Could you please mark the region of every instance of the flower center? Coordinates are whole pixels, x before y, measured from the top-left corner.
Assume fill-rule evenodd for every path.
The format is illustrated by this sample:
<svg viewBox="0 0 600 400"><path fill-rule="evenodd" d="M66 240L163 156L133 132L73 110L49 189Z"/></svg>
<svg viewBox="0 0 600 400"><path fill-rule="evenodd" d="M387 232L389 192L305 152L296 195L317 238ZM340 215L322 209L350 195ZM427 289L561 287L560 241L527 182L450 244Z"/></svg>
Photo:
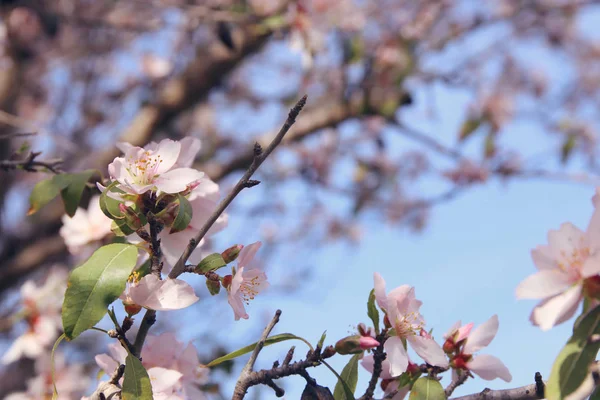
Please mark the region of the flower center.
<svg viewBox="0 0 600 400"><path fill-rule="evenodd" d="M258 276L256 276L250 279L244 279L240 286L240 290L242 299L248 306L250 300L253 300L259 292L260 280Z"/></svg>
<svg viewBox="0 0 600 400"><path fill-rule="evenodd" d="M163 161L160 155L154 155L149 151L145 151L140 158L136 159L132 157L128 159L128 166L127 170L133 179L135 183L144 185L152 183L157 174L156 172L160 165Z"/></svg>
<svg viewBox="0 0 600 400"><path fill-rule="evenodd" d="M561 251L561 256L562 260L558 262L558 267L563 271L569 273L575 273L580 276L581 269L584 263L587 259L590 254L590 248L584 245L581 247L573 249L571 253L567 253L565 250Z"/></svg>
<svg viewBox="0 0 600 400"><path fill-rule="evenodd" d="M398 337L404 337L418 335L424 325L419 312L410 312L399 317L396 321L395 326L396 332Z"/></svg>

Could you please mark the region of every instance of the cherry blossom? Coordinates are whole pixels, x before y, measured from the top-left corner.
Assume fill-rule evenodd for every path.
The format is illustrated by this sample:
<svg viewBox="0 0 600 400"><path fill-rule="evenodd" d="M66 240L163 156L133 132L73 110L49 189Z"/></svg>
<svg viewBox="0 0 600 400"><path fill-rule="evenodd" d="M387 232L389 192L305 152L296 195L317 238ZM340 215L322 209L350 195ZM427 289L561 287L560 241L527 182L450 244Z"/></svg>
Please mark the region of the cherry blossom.
<svg viewBox="0 0 600 400"><path fill-rule="evenodd" d="M118 157L107 167L111 178L119 182L119 188L129 194L139 195L151 190L155 190L159 193L178 193L184 191L190 185L204 178L204 173L189 167L193 161L194 156L200 147L199 139L187 138L179 142L166 139L157 144L153 142L142 148L125 143L120 143L118 147L125 153L123 157Z"/></svg>
<svg viewBox="0 0 600 400"><path fill-rule="evenodd" d="M173 333L165 333L159 336L148 335L141 353L142 363L147 370L152 382L154 399L202 399L207 398L198 387L208 382L208 369L200 366L196 348L191 342L186 345L178 340ZM120 364L124 363L127 353L119 343L111 343L109 347L109 354L101 354L96 356L96 362L109 377Z"/></svg>
<svg viewBox="0 0 600 400"><path fill-rule="evenodd" d="M489 345L498 332L499 323L497 315L493 315L490 319L473 330L473 323L462 326L460 321L453 325L444 337L446 341L443 348L449 353L453 353L452 359L450 364L453 368L471 371L486 380L491 380L499 378L507 382L511 381L512 377L507 367L497 358L493 356L484 354L474 357L473 354Z"/></svg>
<svg viewBox="0 0 600 400"><path fill-rule="evenodd" d="M80 398L84 391L88 386L90 381L82 364L67 365L63 354L57 351L54 358L55 368L55 382L58 393L57 400L70 400L76 398ZM49 351L37 359L35 365L36 375L28 380L25 392L12 393L5 397L5 400L35 400L52 398L53 389L52 370L52 366Z"/></svg>
<svg viewBox="0 0 600 400"><path fill-rule="evenodd" d="M381 384L383 389L386 396L396 391L398 392L390 399L395 400L403 400L409 392L409 386L404 386L399 388L398 380L390 375L390 364L387 359L382 361L382 371L380 375L382 382ZM361 365L370 373L373 374L374 362L374 356L370 354L369 355L365 355L361 361Z"/></svg>
<svg viewBox="0 0 600 400"><path fill-rule="evenodd" d="M389 362L389 371L392 377L398 376L407 370L409 363L407 352L403 342L403 338L414 349L416 353L428 363L435 366L448 367L448 362L442 349L431 337L421 336L421 332L426 323L418 310L423 303L416 299L414 288L407 285L403 285L393 290L386 296L385 282L379 273L375 273L374 276L376 301L381 309L386 313L386 317L395 331L395 335L387 339L384 346Z"/></svg>
<svg viewBox="0 0 600 400"><path fill-rule="evenodd" d="M597 195L593 200L596 207L586 231L582 231L571 223L565 223L557 230L551 230L548 234L548 245L539 246L532 251L532 257L538 272L530 276L520 283L515 291L518 299L538 299L542 300L534 309L530 317L531 322L543 330L547 330L571 318L575 313L584 295L584 288L587 284L591 286L599 280L600 266L600 211Z"/></svg>
<svg viewBox="0 0 600 400"><path fill-rule="evenodd" d="M267 281L267 277L264 271L254 268L247 268L254 258L255 255L261 246L261 242L256 242L242 248L238 257L238 267L237 271L231 280L231 284L227 286L228 294L228 301L233 310L236 322L239 318L248 319L249 317L245 310L244 303L247 304L259 293L269 287L269 283Z"/></svg>
<svg viewBox="0 0 600 400"><path fill-rule="evenodd" d="M27 324L27 330L13 342L2 358L2 364L8 364L23 357L36 358L44 354L54 341L62 329L62 322L60 313L66 285L66 272L59 268L53 268L50 272L43 285L38 286L32 281L26 281L21 288L21 300L23 307L22 313Z"/></svg>
<svg viewBox="0 0 600 400"><path fill-rule="evenodd" d="M148 274L142 278L137 282L128 283L127 288L120 298L127 304L136 304L146 308L160 311L173 310L185 308L198 301L199 299L195 294L194 289L185 281L178 279L169 279L161 280L156 275Z"/></svg>
<svg viewBox="0 0 600 400"><path fill-rule="evenodd" d="M68 249L71 254L80 254L85 251L86 245L102 239L107 235L111 233L111 226L112 220L105 215L100 208L99 203L99 196L93 196L90 201L87 210L79 207L72 218L65 214L62 218L63 225L59 232L63 238Z"/></svg>

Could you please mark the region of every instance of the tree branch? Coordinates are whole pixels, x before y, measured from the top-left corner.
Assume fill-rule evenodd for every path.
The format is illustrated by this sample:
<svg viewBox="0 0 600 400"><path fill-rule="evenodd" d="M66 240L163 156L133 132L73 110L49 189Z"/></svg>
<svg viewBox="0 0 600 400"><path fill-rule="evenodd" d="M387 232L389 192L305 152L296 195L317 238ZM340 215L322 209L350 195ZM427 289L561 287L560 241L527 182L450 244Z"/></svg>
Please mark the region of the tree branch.
<svg viewBox="0 0 600 400"><path fill-rule="evenodd" d="M492 390L488 388L484 389L482 392L459 397L452 398L451 400L535 400L544 398L544 392L545 384L540 373L536 371L535 378L535 383L512 389L496 390Z"/></svg>
<svg viewBox="0 0 600 400"><path fill-rule="evenodd" d="M37 158L42 152L30 152L23 160L0 160L0 169L6 171L20 169L29 172L41 172L47 170L57 174L61 172L59 166L63 163L63 159L54 159L42 161L37 160Z"/></svg>
<svg viewBox="0 0 600 400"><path fill-rule="evenodd" d="M290 111L287 119L278 133L265 150L257 143L254 147L253 152L253 161L244 174L229 194L220 203L199 231L197 235L190 241L184 252L175 265L169 274L169 278L175 278L185 271L185 264L192 253L208 231L238 194L245 188L255 186L258 182L250 179L259 167L281 142L283 138L295 122L298 115L306 103L307 97L305 94Z"/></svg>

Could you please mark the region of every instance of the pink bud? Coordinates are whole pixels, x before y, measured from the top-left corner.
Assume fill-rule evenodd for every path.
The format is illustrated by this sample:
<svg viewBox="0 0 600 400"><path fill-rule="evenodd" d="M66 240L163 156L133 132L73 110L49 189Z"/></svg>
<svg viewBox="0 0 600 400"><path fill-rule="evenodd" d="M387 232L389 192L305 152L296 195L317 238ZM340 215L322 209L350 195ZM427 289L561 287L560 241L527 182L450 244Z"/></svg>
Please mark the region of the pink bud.
<svg viewBox="0 0 600 400"><path fill-rule="evenodd" d="M359 344L361 349L366 350L379 346L380 344L378 341L373 338L369 336L361 336L359 340Z"/></svg>
<svg viewBox="0 0 600 400"><path fill-rule="evenodd" d="M236 260L240 252L243 248L245 246L241 245L235 245L231 247L222 252L221 255L226 264Z"/></svg>

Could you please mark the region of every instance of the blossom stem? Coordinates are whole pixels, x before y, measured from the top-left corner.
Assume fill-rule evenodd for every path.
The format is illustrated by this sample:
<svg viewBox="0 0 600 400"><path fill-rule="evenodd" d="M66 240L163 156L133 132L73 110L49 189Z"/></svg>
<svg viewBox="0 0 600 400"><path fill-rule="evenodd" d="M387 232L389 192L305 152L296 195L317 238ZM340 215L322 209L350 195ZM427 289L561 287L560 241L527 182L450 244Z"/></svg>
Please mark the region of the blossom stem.
<svg viewBox="0 0 600 400"><path fill-rule="evenodd" d="M373 350L373 358L374 362L372 375L367 389L363 395L358 400L372 400L374 393L378 380L382 371L382 363L386 358L386 354L384 350L384 344L386 340L387 330L385 330L377 336L376 340L381 344Z"/></svg>
<svg viewBox="0 0 600 400"><path fill-rule="evenodd" d="M169 278L176 278L185 271L185 264L192 253L208 231L238 194L245 188L255 186L257 182L250 179L259 167L281 142L284 137L296 120L296 118L306 103L307 96L305 94L289 112L288 117L278 133L268 146L267 148L261 151L255 151L253 161L242 177L227 196L221 201L194 238L192 238L181 256L169 274Z"/></svg>

